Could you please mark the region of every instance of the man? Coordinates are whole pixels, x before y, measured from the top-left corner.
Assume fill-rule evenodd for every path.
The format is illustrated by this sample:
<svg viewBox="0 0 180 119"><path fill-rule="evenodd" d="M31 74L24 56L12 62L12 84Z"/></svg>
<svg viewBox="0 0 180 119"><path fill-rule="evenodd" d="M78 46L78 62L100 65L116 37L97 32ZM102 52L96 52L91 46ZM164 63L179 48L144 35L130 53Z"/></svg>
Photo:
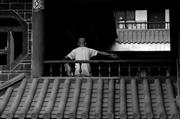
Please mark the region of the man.
<svg viewBox="0 0 180 119"><path fill-rule="evenodd" d="M108 52L97 51L97 50L86 47L86 39L82 37L78 39L78 46L80 46L74 49L66 56L65 55L65 59L78 60L90 60L91 58L92 57L97 55L98 54L111 57L112 58L117 58L119 57L115 54L107 53ZM86 76L90 76L91 71L90 64L88 63L83 63L81 64L81 68L80 67L80 63L76 63L75 66L75 75L81 75L79 74ZM74 75L71 73L71 69L68 63L66 63L65 66L65 70L68 75L70 76ZM81 69L81 73L80 70L80 68Z"/></svg>

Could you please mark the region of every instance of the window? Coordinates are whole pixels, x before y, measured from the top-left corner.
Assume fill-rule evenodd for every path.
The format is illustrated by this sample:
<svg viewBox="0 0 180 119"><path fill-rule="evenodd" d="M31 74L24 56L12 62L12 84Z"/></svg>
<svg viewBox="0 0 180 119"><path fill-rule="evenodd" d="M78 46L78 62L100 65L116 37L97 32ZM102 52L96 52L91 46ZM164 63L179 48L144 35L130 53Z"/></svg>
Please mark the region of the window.
<svg viewBox="0 0 180 119"><path fill-rule="evenodd" d="M18 63L18 62L27 52L27 25L15 12L11 11L0 11L0 42L0 69L9 69L11 68Z"/></svg>
<svg viewBox="0 0 180 119"><path fill-rule="evenodd" d="M151 10L130 10L122 11L124 10L119 11L115 11L116 27L118 38L116 39L117 43L116 41L110 50L117 51L169 51L171 50L170 39L170 28L169 9L165 9L155 10L149 9Z"/></svg>

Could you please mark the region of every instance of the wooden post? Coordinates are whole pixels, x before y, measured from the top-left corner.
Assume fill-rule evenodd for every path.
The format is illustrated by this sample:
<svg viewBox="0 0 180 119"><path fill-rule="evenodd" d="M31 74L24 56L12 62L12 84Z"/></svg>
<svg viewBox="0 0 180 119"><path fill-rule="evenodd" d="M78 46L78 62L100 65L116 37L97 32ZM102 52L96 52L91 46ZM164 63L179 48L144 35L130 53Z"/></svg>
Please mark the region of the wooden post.
<svg viewBox="0 0 180 119"><path fill-rule="evenodd" d="M40 77L42 75L43 71L43 65L44 43L44 28L45 30L44 25L44 0L33 0L33 6L32 23L32 33L33 37L32 50L32 76L35 77Z"/></svg>
<svg viewBox="0 0 180 119"><path fill-rule="evenodd" d="M175 32L171 32L171 33L174 37L176 39L175 41L171 43L171 45L174 51L177 55L177 93L178 93L176 97L176 102L178 106L179 109L180 107L180 80L179 75L180 71L179 69L180 53L180 46L179 48L180 44L180 22L179 24L180 16L178 15L179 16L176 15L180 13L180 9L178 5L176 5L175 11L174 11L171 12L170 10L172 18L174 16L178 16L176 17L174 18L176 19L171 19L175 21L171 22L173 24L170 26L172 29L172 26L174 30L175 28ZM175 48L177 49L174 49Z"/></svg>

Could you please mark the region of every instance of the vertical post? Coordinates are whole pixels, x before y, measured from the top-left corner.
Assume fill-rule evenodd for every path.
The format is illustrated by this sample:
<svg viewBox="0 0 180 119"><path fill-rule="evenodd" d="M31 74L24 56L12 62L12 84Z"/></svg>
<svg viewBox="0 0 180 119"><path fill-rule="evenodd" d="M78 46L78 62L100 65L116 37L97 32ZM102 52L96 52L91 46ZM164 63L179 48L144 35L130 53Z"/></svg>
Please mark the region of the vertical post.
<svg viewBox="0 0 180 119"><path fill-rule="evenodd" d="M172 51L175 50L174 51L177 55L177 59L178 57L177 62L177 88L178 86L177 91L178 93L176 98L176 102L178 106L179 109L180 107L180 91L179 86L180 88L179 73L179 67L180 51L180 46L179 48L180 44L180 26L179 19L180 21L180 16L175 15L180 13L180 9L178 5L176 5L175 11L170 11L170 14L173 18L173 16L177 16L175 20L174 18L174 22L171 23L175 23L170 26L170 30L173 26L173 29L176 29L174 33L173 34L171 33L174 37L175 36L176 39L174 43L173 41L171 44L172 49L173 47ZM177 49L174 49L175 47Z"/></svg>
<svg viewBox="0 0 180 119"><path fill-rule="evenodd" d="M44 0L33 0L33 6L32 23L32 30L33 40L32 47L33 45L32 50L32 76L35 77L40 77L42 75L43 71L43 62L44 46L44 28L45 30L44 25Z"/></svg>

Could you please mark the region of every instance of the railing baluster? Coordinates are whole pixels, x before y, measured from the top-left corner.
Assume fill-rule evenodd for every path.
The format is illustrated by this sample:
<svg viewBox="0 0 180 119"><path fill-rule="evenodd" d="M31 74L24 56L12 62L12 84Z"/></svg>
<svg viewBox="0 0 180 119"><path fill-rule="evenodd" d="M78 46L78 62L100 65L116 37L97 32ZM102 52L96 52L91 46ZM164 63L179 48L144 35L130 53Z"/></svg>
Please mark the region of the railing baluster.
<svg viewBox="0 0 180 119"><path fill-rule="evenodd" d="M60 70L59 68L60 72L60 76L62 76L62 64L60 64Z"/></svg>
<svg viewBox="0 0 180 119"><path fill-rule="evenodd" d="M119 62L118 67L118 75L120 78L121 74L121 64Z"/></svg>
<svg viewBox="0 0 180 119"><path fill-rule="evenodd" d="M100 64L98 66L99 74L98 74L100 78L101 76L101 65Z"/></svg>
<svg viewBox="0 0 180 119"><path fill-rule="evenodd" d="M111 65L109 63L108 68L108 75L110 78L111 74Z"/></svg>
<svg viewBox="0 0 180 119"><path fill-rule="evenodd" d="M50 64L50 76L52 76L52 68L53 64Z"/></svg>
<svg viewBox="0 0 180 119"><path fill-rule="evenodd" d="M132 75L131 74L130 63L128 65L128 76Z"/></svg>

